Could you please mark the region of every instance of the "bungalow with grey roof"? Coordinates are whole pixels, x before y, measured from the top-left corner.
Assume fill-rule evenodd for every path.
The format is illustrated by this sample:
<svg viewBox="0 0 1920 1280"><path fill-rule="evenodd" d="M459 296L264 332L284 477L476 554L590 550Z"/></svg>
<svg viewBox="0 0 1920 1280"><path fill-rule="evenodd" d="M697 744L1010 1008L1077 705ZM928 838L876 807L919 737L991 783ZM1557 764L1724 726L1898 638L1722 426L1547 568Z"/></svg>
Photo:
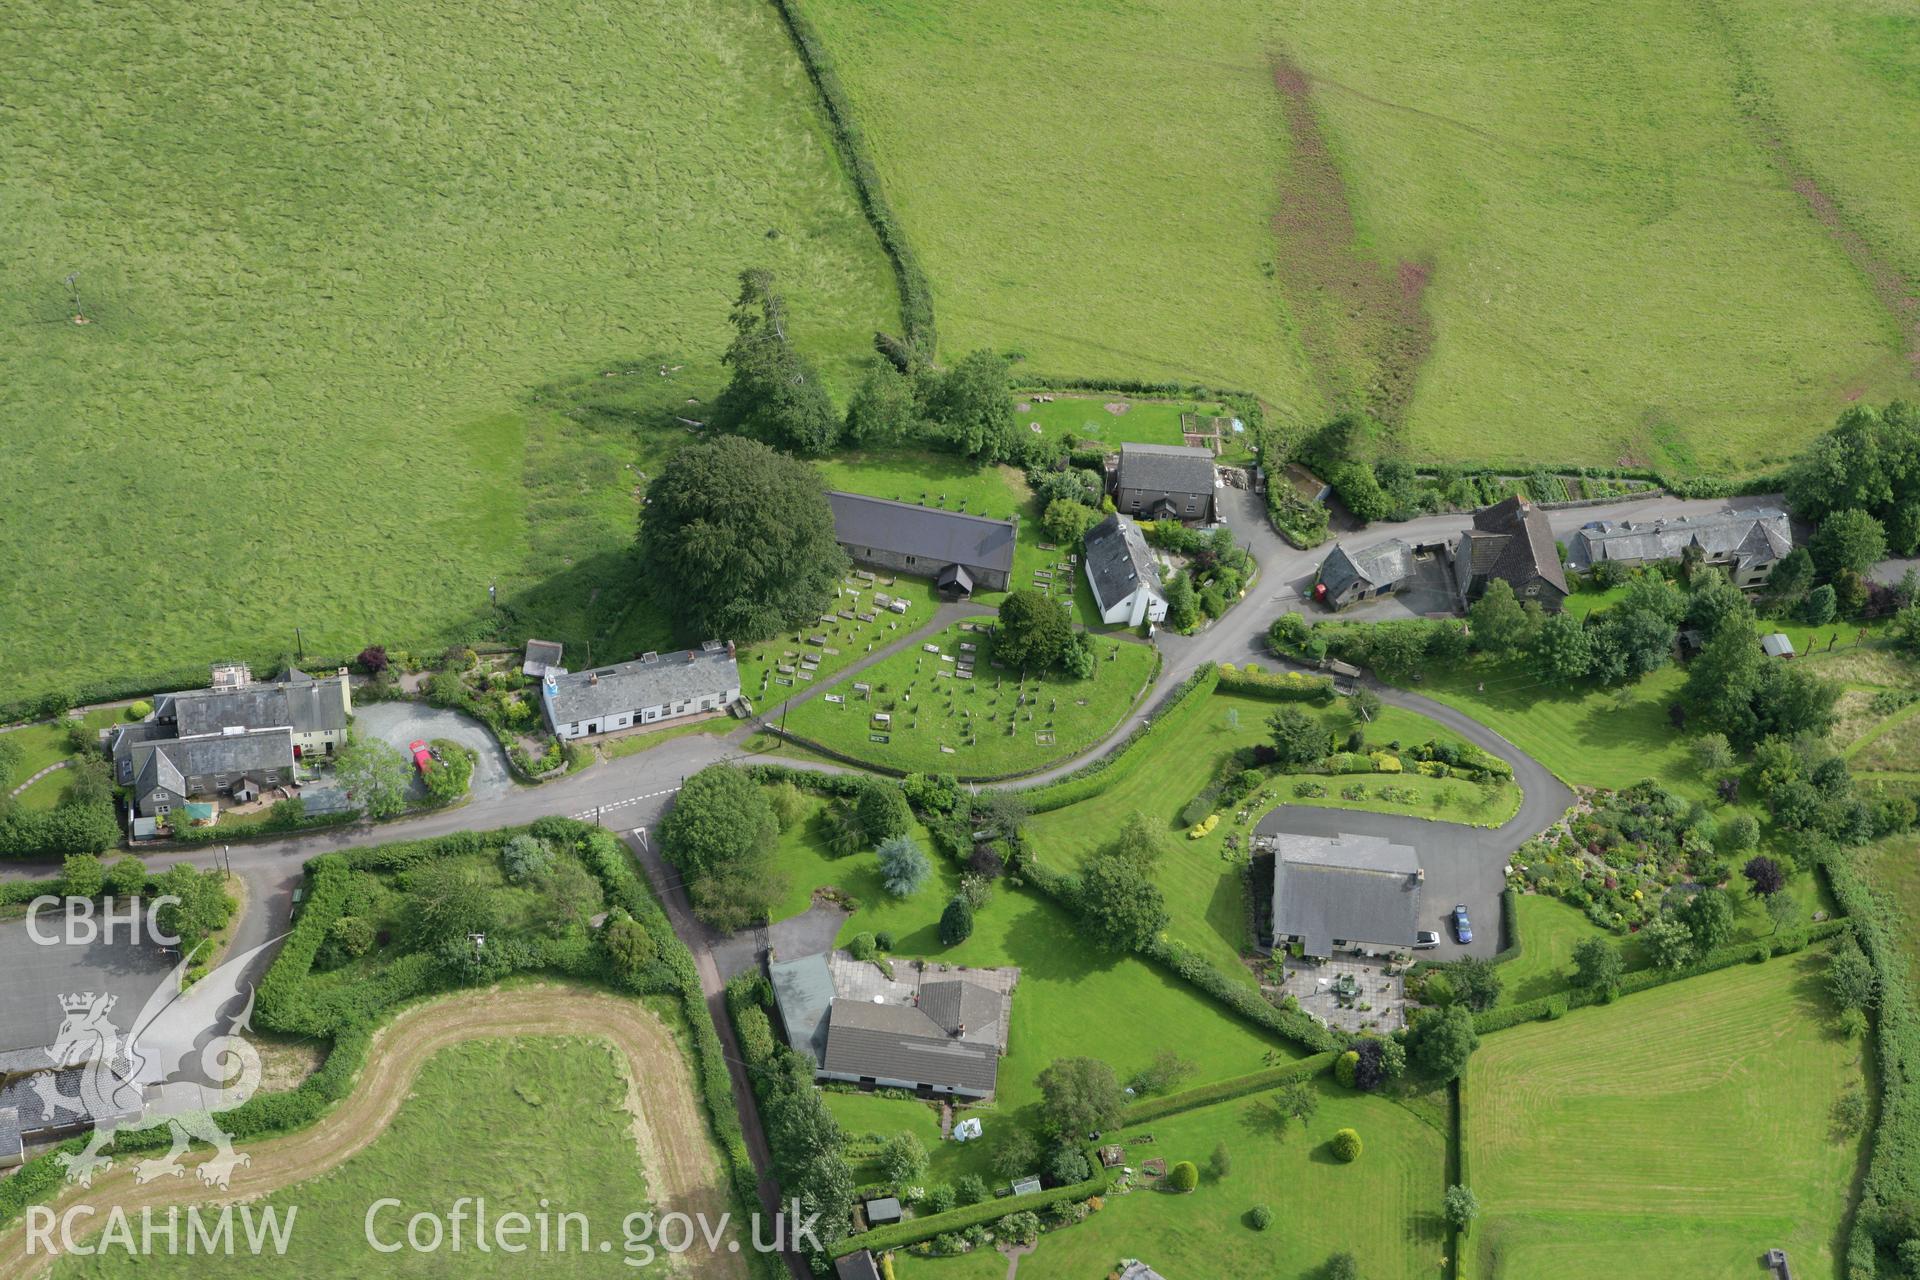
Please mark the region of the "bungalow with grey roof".
<svg viewBox="0 0 1920 1280"><path fill-rule="evenodd" d="M852 560L905 574L933 578L940 589L952 596L969 596L973 590L1006 591L1011 583L1017 528L1015 521L949 511L853 493L831 491L826 495L834 518L836 539Z"/></svg>
<svg viewBox="0 0 1920 1280"><path fill-rule="evenodd" d="M1313 599L1334 609L1342 609L1358 602L1397 592L1414 581L1414 548L1397 537L1351 551L1338 541L1320 566L1313 591Z"/></svg>
<svg viewBox="0 0 1920 1280"><path fill-rule="evenodd" d="M1132 443L1122 443L1111 481L1117 510L1139 519L1178 520L1188 524L1210 524L1214 521L1216 480L1213 454L1206 448Z"/></svg>
<svg viewBox="0 0 1920 1280"><path fill-rule="evenodd" d="M998 1059L1007 1052L1012 996L1019 970L930 967L924 962L894 962L902 977L892 979L870 963L839 951L768 963L769 976L788 1044L815 1063L815 1078L976 1098L991 1097L996 1085Z"/></svg>
<svg viewBox="0 0 1920 1280"><path fill-rule="evenodd" d="M1794 548L1791 524L1785 511L1775 508L1756 508L1648 521L1595 521L1576 531L1569 545L1569 564L1577 570L1589 570L1604 563L1634 568L1651 563L1683 559L1691 548L1701 555L1705 564L1725 571L1736 586L1753 590L1765 584L1777 564Z"/></svg>
<svg viewBox="0 0 1920 1280"><path fill-rule="evenodd" d="M740 678L732 642L706 641L700 650L666 654L648 652L635 660L581 672L549 667L542 683L542 705L551 728L557 737L570 740L727 708L740 698Z"/></svg>
<svg viewBox="0 0 1920 1280"><path fill-rule="evenodd" d="M1274 854L1272 916L1275 947L1297 944L1304 955L1326 959L1337 949L1361 952L1410 948L1415 940L1424 876L1415 849L1380 837L1342 834L1331 837L1278 833L1262 838Z"/></svg>
<svg viewBox="0 0 1920 1280"><path fill-rule="evenodd" d="M1085 571L1103 623L1139 626L1143 621L1164 622L1169 605L1156 562L1136 522L1116 514L1095 525L1084 537Z"/></svg>

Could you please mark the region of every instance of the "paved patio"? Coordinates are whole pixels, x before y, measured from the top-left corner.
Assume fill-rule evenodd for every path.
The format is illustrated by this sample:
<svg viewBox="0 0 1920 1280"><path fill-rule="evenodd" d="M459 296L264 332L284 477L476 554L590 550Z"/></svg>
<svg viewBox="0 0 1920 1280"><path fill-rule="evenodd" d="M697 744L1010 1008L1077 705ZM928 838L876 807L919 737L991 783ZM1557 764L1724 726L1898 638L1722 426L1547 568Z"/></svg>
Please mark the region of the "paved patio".
<svg viewBox="0 0 1920 1280"><path fill-rule="evenodd" d="M1303 1010L1334 1028L1352 1032L1371 1030L1390 1033L1406 1026L1406 1002L1402 976L1385 974L1385 966L1379 961L1336 958L1317 965L1288 960L1282 990L1294 996ZM1337 993L1337 984L1343 975L1352 977L1356 990L1351 1003L1343 1002Z"/></svg>

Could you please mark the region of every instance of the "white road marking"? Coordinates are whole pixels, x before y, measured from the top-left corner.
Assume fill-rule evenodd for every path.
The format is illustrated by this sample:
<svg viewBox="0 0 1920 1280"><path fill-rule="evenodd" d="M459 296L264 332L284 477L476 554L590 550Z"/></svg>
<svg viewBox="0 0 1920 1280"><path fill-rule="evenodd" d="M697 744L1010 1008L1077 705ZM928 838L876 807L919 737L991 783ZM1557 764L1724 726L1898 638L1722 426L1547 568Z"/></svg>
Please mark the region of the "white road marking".
<svg viewBox="0 0 1920 1280"><path fill-rule="evenodd" d="M580 811L570 816L577 820L589 820L608 811L675 794L680 788L674 787L651 793L627 798Z"/></svg>

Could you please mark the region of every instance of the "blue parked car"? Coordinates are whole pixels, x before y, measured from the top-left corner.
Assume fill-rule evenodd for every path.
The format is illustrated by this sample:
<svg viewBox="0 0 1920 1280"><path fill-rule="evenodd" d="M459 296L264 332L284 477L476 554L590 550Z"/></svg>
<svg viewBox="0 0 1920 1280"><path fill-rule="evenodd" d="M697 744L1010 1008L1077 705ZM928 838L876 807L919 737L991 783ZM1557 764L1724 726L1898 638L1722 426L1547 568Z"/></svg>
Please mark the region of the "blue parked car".
<svg viewBox="0 0 1920 1280"><path fill-rule="evenodd" d="M1467 907L1463 904L1458 904L1453 910L1451 919L1457 943L1464 945L1472 942L1473 938Z"/></svg>

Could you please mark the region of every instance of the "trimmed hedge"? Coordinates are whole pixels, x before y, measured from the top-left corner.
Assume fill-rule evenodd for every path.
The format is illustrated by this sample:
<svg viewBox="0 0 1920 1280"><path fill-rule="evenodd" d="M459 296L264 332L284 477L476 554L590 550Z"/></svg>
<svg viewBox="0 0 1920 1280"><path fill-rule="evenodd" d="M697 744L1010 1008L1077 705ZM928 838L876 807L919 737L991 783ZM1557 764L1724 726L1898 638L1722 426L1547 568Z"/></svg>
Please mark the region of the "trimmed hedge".
<svg viewBox="0 0 1920 1280"><path fill-rule="evenodd" d="M1022 797L1030 813L1044 813L1092 798L1118 783L1140 764L1146 753L1137 749L1155 729L1173 717L1190 715L1218 685L1221 670L1210 662L1197 669L1163 701L1161 711L1138 728L1112 750L1056 781L1026 790Z"/></svg>
<svg viewBox="0 0 1920 1280"><path fill-rule="evenodd" d="M899 287L901 313L907 347L921 359L930 360L935 354L937 340L931 288L896 214L887 201L878 171L870 155L856 112L836 72L826 46L796 0L772 0L794 42L804 68L819 93L834 139L845 163L863 209L893 267Z"/></svg>
<svg viewBox="0 0 1920 1280"><path fill-rule="evenodd" d="M1835 919L1817 923L1804 931L1793 931L1770 938L1733 944L1713 950L1696 963L1680 969L1647 968L1624 974L1615 998L1638 993L1677 981L1706 974L1743 962L1755 963L1803 949L1806 945L1833 937L1851 927L1848 919ZM1569 1009L1586 1007L1604 1002L1591 992L1575 989L1474 1014L1475 1032L1486 1034L1526 1022L1563 1016Z"/></svg>
<svg viewBox="0 0 1920 1280"><path fill-rule="evenodd" d="M1848 1280L1872 1280L1878 1273L1881 1244L1892 1246L1895 1240L1881 1240L1888 1209L1920 1197L1920 1011L1899 940L1904 926L1898 907L1876 891L1850 855L1839 855L1825 864L1836 901L1851 922L1853 935L1879 976L1881 1000L1874 1016L1874 1048L1881 1093L1876 1123L1871 1132L1871 1152L1845 1251Z"/></svg>
<svg viewBox="0 0 1920 1280"><path fill-rule="evenodd" d="M1120 1127L1132 1126L1201 1107L1262 1092L1322 1074L1332 1069L1337 1053L1330 1049L1295 1062L1157 1098L1151 1098L1129 1105L1123 1112Z"/></svg>
<svg viewBox="0 0 1920 1280"><path fill-rule="evenodd" d="M1216 687L1223 691L1283 701L1305 701L1325 705L1334 701L1336 695L1332 678L1323 676L1311 676L1297 672L1275 673L1254 672L1237 669L1231 664L1221 664Z"/></svg>
<svg viewBox="0 0 1920 1280"><path fill-rule="evenodd" d="M1079 1202L1108 1191L1110 1183L1109 1172L1100 1166L1098 1159L1089 1157L1097 1172L1085 1181L1060 1188L988 1200L941 1213L917 1217L845 1238L829 1247L830 1256L838 1258L865 1248L877 1252L900 1248L947 1233L990 1222L1023 1210L1039 1211L1061 1201Z"/></svg>

